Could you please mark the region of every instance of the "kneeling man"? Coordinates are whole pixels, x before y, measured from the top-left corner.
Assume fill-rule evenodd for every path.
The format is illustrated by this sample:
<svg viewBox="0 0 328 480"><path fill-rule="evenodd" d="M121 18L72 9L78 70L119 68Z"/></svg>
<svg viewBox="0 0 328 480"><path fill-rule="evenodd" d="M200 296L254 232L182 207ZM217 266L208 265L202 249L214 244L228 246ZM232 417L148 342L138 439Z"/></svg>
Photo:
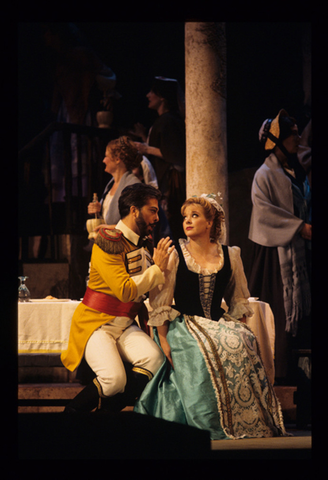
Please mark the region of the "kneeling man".
<svg viewBox="0 0 328 480"><path fill-rule="evenodd" d="M89 412L96 408L117 411L134 402L139 396L147 383L159 369L164 360L162 352L148 334L138 327L134 319L145 308L143 301L147 292L164 282L164 273L172 247L170 237L160 240L151 258L149 245L141 246L141 241L151 234L158 220L158 202L161 193L153 187L143 184L135 184L124 188L119 200L119 208L121 219L114 230L104 227L99 230L92 251L89 284L82 302L73 315L67 351L62 352L61 359L67 370L73 371L78 367L84 355L86 361L97 376L65 408L66 412ZM131 365L132 369L125 369L123 361Z"/></svg>

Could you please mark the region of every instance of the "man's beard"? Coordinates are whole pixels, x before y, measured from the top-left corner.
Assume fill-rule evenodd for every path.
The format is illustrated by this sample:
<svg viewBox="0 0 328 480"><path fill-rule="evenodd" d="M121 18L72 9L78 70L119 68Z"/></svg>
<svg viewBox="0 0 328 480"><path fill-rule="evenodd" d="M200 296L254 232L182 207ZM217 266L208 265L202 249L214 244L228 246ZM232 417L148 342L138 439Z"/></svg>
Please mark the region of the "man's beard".
<svg viewBox="0 0 328 480"><path fill-rule="evenodd" d="M147 224L141 212L139 212L139 215L137 219L136 217L136 223L138 227L140 237L143 238L151 233L155 225L156 224Z"/></svg>

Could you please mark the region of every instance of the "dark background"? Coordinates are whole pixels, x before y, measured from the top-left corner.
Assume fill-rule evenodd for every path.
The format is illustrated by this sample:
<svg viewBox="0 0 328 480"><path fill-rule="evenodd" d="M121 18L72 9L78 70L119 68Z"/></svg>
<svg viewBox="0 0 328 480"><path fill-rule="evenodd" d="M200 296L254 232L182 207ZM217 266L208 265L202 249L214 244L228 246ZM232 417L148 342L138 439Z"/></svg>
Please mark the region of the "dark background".
<svg viewBox="0 0 328 480"><path fill-rule="evenodd" d="M264 161L263 152L258 141L258 130L266 118L275 116L282 107L296 117L301 132L311 115L310 106L304 106L302 40L312 24L303 22L226 22L227 52L227 113L228 169L234 171L259 165ZM147 109L147 95L154 75L177 78L184 90L184 22L77 22L76 24L90 45L117 75L117 90L123 95L116 106L114 123L117 128L130 128L137 120L149 127L157 114ZM40 22L18 23L18 106L19 112L18 135L19 150L49 124L49 104L52 90L47 72L47 55L41 39Z"/></svg>

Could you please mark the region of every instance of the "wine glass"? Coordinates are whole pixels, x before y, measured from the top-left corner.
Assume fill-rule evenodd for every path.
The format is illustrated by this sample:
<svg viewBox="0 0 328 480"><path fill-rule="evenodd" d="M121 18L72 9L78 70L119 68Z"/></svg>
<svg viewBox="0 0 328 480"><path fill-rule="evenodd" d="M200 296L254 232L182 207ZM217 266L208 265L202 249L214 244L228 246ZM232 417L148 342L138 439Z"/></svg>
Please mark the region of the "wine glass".
<svg viewBox="0 0 328 480"><path fill-rule="evenodd" d="M18 298L19 302L27 302L29 301L31 296L29 290L25 284L25 281L29 278L26 276L19 276L20 284L19 288L18 289Z"/></svg>

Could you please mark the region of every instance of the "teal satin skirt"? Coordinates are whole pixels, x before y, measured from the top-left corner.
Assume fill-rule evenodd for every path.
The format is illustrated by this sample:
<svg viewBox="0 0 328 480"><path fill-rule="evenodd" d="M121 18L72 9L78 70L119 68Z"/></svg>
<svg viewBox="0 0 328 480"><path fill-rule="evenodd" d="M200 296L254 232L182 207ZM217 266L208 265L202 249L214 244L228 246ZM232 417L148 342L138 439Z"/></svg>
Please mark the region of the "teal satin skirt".
<svg viewBox="0 0 328 480"><path fill-rule="evenodd" d="M228 439L221 426L216 397L205 361L196 341L188 331L183 316L171 322L167 337L171 349L174 366L174 370L166 359L153 379L149 382L135 406L134 411L138 413L151 415L155 417L192 426L201 429L209 430L211 439ZM156 327L154 333L154 340L160 345Z"/></svg>
<svg viewBox="0 0 328 480"><path fill-rule="evenodd" d="M212 440L279 436L286 436L280 405L266 374L261 358L256 338L248 327L225 314L218 323L201 317L185 316L177 317L170 325L166 338L170 343L174 370L166 359L154 377L147 385L135 406L134 411L170 421L185 424L209 431ZM155 327L154 336L156 343L160 346L157 330Z"/></svg>

